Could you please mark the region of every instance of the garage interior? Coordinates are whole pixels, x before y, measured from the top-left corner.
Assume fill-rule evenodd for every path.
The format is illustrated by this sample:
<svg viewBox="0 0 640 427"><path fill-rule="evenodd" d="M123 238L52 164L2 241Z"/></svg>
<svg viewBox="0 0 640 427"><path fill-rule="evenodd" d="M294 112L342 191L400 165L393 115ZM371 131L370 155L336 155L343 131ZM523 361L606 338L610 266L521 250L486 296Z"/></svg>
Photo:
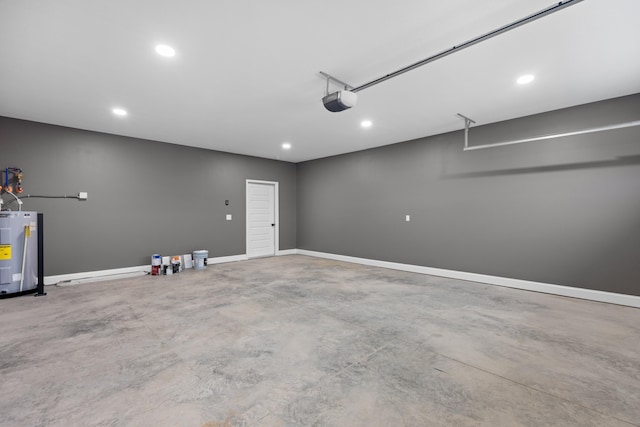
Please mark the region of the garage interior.
<svg viewBox="0 0 640 427"><path fill-rule="evenodd" d="M0 2L0 173L0 405L0 426L246 426L335 425L640 426L640 239L640 55L634 54L640 31L635 21L640 5L633 0L544 2L409 1L385 5L363 2L307 4L292 2L100 2ZM170 274L172 257L182 265Z"/></svg>

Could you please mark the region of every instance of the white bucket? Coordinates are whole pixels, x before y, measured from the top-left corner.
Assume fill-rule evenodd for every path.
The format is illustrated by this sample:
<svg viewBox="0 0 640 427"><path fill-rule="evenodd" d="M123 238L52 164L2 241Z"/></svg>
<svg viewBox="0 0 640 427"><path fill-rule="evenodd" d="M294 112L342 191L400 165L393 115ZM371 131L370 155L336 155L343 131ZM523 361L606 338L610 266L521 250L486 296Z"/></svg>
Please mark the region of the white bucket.
<svg viewBox="0 0 640 427"><path fill-rule="evenodd" d="M189 269L193 267L192 254L184 254L183 257L184 263L184 267L185 269Z"/></svg>
<svg viewBox="0 0 640 427"><path fill-rule="evenodd" d="M207 266L208 250L197 250L193 252L193 261L194 269L197 270L201 270L206 269Z"/></svg>

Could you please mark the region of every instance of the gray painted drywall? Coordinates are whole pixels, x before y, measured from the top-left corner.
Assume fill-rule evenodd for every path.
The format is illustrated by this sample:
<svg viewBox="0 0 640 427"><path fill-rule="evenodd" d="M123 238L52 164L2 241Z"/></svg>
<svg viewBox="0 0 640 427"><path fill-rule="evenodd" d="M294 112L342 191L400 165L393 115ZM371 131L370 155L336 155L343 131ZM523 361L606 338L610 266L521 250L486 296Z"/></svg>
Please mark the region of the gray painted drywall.
<svg viewBox="0 0 640 427"><path fill-rule="evenodd" d="M337 254L636 295L640 295L640 126L498 148L463 152L463 131L456 132L344 155L297 164L298 248ZM640 119L640 94L624 97L490 125L473 127L470 132L471 144L476 145L581 129ZM405 222L405 214L411 215L411 222Z"/></svg>
<svg viewBox="0 0 640 427"><path fill-rule="evenodd" d="M210 257L245 254L245 192L246 178L279 182L280 250L296 248L296 164L87 131L0 117L0 167L15 166L23 168L25 194L48 195L75 195L80 191L88 192L88 201L53 199L24 199L23 210L43 211L45 226L45 275L52 275L126 267L149 264L151 254L174 255L188 253L197 249L208 249ZM225 214L233 214L233 221L225 221Z"/></svg>
<svg viewBox="0 0 640 427"><path fill-rule="evenodd" d="M638 127L464 153L462 131L294 165L287 163L0 117L0 167L15 166L24 168L26 193L51 195L89 193L89 200L27 199L23 209L45 212L46 275L117 268L147 264L151 253L178 254L201 248L209 249L211 257L245 253L245 179L256 179L280 182L280 249L297 248L382 260L640 295L640 190L640 131ZM471 145L573 130L640 119L640 94L471 129ZM233 222L223 220L226 213L233 213ZM405 214L411 214L411 223L404 222Z"/></svg>

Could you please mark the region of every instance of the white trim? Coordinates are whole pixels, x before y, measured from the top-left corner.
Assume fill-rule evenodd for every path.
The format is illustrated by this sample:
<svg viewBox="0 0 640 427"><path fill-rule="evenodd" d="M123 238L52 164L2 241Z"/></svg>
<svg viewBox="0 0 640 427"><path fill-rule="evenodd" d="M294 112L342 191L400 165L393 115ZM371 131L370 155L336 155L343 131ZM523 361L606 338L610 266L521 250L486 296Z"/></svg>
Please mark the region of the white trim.
<svg viewBox="0 0 640 427"><path fill-rule="evenodd" d="M257 184L274 185L274 221L275 225L274 236L274 255L278 255L279 251L279 182L275 181L269 181L250 179L246 179L245 190L245 249L246 255L248 258L249 238L248 228L249 224L249 213L248 209L249 201L248 199L249 195L248 188L249 184Z"/></svg>
<svg viewBox="0 0 640 427"><path fill-rule="evenodd" d="M451 278L519 289L608 303L640 308L640 297L630 295L537 282L472 273L384 261L361 258L335 254L312 251L301 249L289 249L277 252L277 256L298 254L359 264ZM139 266L59 275L45 276L45 286L73 280L97 278L135 273L150 272L150 265ZM245 254L208 258L207 262L212 265L222 263L248 260L250 258Z"/></svg>
<svg viewBox="0 0 640 427"><path fill-rule="evenodd" d="M544 283L465 272L383 261L313 251L298 249L297 254L367 265L418 273L452 278L525 290L583 299L640 308L640 297L636 296L623 294Z"/></svg>
<svg viewBox="0 0 640 427"><path fill-rule="evenodd" d="M138 272L118 274L109 275L97 277L88 277L84 278L65 281L58 282L56 286L73 286L88 283L93 283L102 281L123 279L144 276L145 276L149 273L145 271L138 271Z"/></svg>
<svg viewBox="0 0 640 427"><path fill-rule="evenodd" d="M108 276L144 272L148 272L152 269L150 265L143 265L145 266L140 266L120 268L105 270L92 271L57 275L45 276L44 281L44 285L51 285L63 282L82 279L103 277Z"/></svg>
<svg viewBox="0 0 640 427"><path fill-rule="evenodd" d="M287 250L282 250L277 252L276 255L277 256L294 255L298 254L298 250L296 249L289 249Z"/></svg>
<svg viewBox="0 0 640 427"><path fill-rule="evenodd" d="M104 278L110 276L116 276L139 273L149 273L151 269L151 265L142 265L144 266L139 266L93 271L57 275L45 276L44 281L45 285L54 285L61 282L80 281L84 282L88 279L95 279ZM247 254L242 254L240 255L227 256L207 258L207 264L210 265L231 262L248 260ZM112 277L115 279L119 277Z"/></svg>
<svg viewBox="0 0 640 427"><path fill-rule="evenodd" d="M207 263L208 265L224 263L230 262L243 261L248 260L248 256L245 254L240 255L226 256L221 257L209 258L207 259Z"/></svg>

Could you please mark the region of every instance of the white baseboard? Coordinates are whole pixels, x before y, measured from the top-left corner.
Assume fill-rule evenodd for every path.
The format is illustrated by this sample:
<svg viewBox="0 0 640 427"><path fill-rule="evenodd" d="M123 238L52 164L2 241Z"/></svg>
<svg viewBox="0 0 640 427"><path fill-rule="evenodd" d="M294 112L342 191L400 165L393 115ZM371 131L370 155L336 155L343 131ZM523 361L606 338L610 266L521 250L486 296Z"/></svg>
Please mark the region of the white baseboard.
<svg viewBox="0 0 640 427"><path fill-rule="evenodd" d="M230 262L243 261L248 260L247 254L243 254L241 255L225 256L221 257L209 258L207 259L207 263L208 265L224 263Z"/></svg>
<svg viewBox="0 0 640 427"><path fill-rule="evenodd" d="M421 266L384 261L299 249L278 250L277 256L292 255L298 254L391 269L457 279L544 293L640 308L640 297L636 296L581 288L516 279ZM150 272L150 265L130 267L59 275L45 276L45 285L49 285L76 280L81 280L136 273ZM209 265L239 261L244 261L249 259L246 254L210 258L206 259Z"/></svg>
<svg viewBox="0 0 640 427"><path fill-rule="evenodd" d="M288 249L286 250L281 250L277 252L276 256L297 255L298 253L297 249Z"/></svg>
<svg viewBox="0 0 640 427"><path fill-rule="evenodd" d="M49 285L76 280L95 278L99 278L124 274L136 273L149 272L151 268L149 264L148 265L140 266L121 268L104 270L85 272L74 273L58 275L46 276L44 278L44 284Z"/></svg>
<svg viewBox="0 0 640 427"><path fill-rule="evenodd" d="M323 258L360 264L424 274L458 279L494 285L576 298L640 308L640 297L636 296L616 293L551 284L472 273L413 265L354 257L306 250L298 249L297 254Z"/></svg>
<svg viewBox="0 0 640 427"><path fill-rule="evenodd" d="M93 283L102 281L123 279L144 276L149 273L146 271L138 271L138 272L115 274L96 277L87 277L79 279L75 279L66 281L61 281L57 282L57 286L74 286L89 283Z"/></svg>
<svg viewBox="0 0 640 427"><path fill-rule="evenodd" d="M88 279L99 279L111 276L116 276L137 273L143 273L150 272L152 266L148 265L141 266L138 266L103 270L83 272L49 276L45 276L44 281L44 285L53 285L62 282L80 281L83 282L91 281ZM207 264L210 265L230 262L247 260L249 258L244 254L240 255L217 257L207 258Z"/></svg>

